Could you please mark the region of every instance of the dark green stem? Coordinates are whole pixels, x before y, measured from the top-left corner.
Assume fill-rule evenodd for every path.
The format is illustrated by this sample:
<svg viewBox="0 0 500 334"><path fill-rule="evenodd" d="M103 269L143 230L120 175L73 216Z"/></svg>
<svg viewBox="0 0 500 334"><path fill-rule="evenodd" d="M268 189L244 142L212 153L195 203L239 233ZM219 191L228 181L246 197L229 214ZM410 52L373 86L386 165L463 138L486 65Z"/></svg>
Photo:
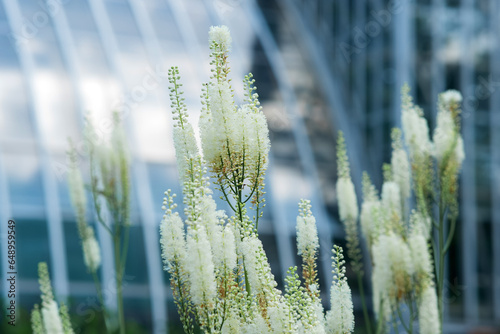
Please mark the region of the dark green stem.
<svg viewBox="0 0 500 334"><path fill-rule="evenodd" d="M363 279L361 273L357 274L358 285L360 293L362 304L364 318L367 331L367 334L371 334L372 332L371 322L370 319L366 303L363 284Z"/></svg>
<svg viewBox="0 0 500 334"><path fill-rule="evenodd" d="M114 247L115 276L117 297L118 317L120 330L120 334L125 334L125 325L124 312L123 301L122 280L123 276L122 275L123 272L121 264L120 255L120 233L116 233L113 239ZM114 230L116 231L120 232L120 227Z"/></svg>
<svg viewBox="0 0 500 334"><path fill-rule="evenodd" d="M107 332L110 333L110 327L109 320L104 301L102 293L101 285L97 275L96 271L93 271L92 274L97 294L98 299L101 306L105 323L106 329Z"/></svg>

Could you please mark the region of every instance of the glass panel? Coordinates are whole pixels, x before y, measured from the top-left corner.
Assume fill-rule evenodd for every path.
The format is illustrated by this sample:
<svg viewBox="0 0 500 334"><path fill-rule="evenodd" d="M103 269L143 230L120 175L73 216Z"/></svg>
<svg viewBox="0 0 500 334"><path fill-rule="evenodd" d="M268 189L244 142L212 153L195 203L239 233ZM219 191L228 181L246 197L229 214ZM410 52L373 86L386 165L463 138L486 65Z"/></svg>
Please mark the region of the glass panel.
<svg viewBox="0 0 500 334"><path fill-rule="evenodd" d="M114 32L118 34L133 36L139 36L139 32L136 25L135 20L133 16L130 8L127 2L120 3L113 1L106 1L106 6L107 10Z"/></svg>
<svg viewBox="0 0 500 334"><path fill-rule="evenodd" d="M131 125L133 123L134 135L140 156L147 161L158 161L174 163L175 159L175 153L173 149L173 141L171 127L171 113L164 108L159 107L157 103L149 103L149 101L144 101L137 110L132 111Z"/></svg>
<svg viewBox="0 0 500 334"><path fill-rule="evenodd" d="M44 206L44 201L43 190L42 186L41 173L39 161L36 156L20 155L7 155L5 157L5 162L7 178L8 180L11 204L16 205L29 205Z"/></svg>
<svg viewBox="0 0 500 334"><path fill-rule="evenodd" d="M69 26L73 29L94 31L96 28L94 20L91 14L89 6L87 1L67 1L64 6L64 8L68 21Z"/></svg>
<svg viewBox="0 0 500 334"><path fill-rule="evenodd" d="M125 275L128 279L128 284L134 284L147 283L148 281L147 266L143 233L141 226L131 226L130 230L129 251L128 249L127 257Z"/></svg>
<svg viewBox="0 0 500 334"><path fill-rule="evenodd" d="M125 298L124 303L125 315L127 323L127 329L134 333L148 333L152 332L152 322L151 305L149 299L141 298Z"/></svg>
<svg viewBox="0 0 500 334"><path fill-rule="evenodd" d="M23 15L31 19L33 23L37 27L27 46L34 61L34 70L32 74L33 92L33 103L37 111L37 118L41 131L42 138L46 141L50 149L64 151L67 138L76 131L77 126L72 86L65 71L64 64L60 53L58 41L52 27L50 17L43 5L30 2L21 2L20 5Z"/></svg>
<svg viewBox="0 0 500 334"><path fill-rule="evenodd" d="M163 215L163 210L161 210L162 203L165 196L164 193L167 189L171 189L172 193L176 193L178 197L176 199L181 201L179 204L183 203L182 202L181 197L182 191L177 178L177 171L174 165L168 165L153 163L147 163L148 171L155 215L159 220Z"/></svg>
<svg viewBox="0 0 500 334"><path fill-rule="evenodd" d="M91 273L87 271L84 261L84 257L81 243L76 222L72 221L65 221L64 224L64 229L66 252L67 260L68 276L69 280L74 281L86 281L93 282L93 278Z"/></svg>
<svg viewBox="0 0 500 334"><path fill-rule="evenodd" d="M9 139L21 139L26 140L33 136L33 129L29 112L28 99L21 70L20 71L17 54L7 36L1 34L0 39L0 48L2 51L0 54L0 74L2 78L0 82L0 136Z"/></svg>
<svg viewBox="0 0 500 334"><path fill-rule="evenodd" d="M47 225L44 220L30 220L16 219L16 226L17 256L18 273L20 279L38 279L38 263L44 261L48 263L50 269L50 258L49 241Z"/></svg>

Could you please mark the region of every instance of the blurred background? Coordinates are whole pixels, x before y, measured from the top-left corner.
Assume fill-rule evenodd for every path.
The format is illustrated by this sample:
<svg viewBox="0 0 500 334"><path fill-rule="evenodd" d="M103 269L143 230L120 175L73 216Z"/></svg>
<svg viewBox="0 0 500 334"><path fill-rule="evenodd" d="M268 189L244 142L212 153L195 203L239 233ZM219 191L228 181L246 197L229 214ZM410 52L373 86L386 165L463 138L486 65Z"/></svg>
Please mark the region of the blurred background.
<svg viewBox="0 0 500 334"><path fill-rule="evenodd" d="M447 89L459 89L464 97L462 125L466 156L460 180L460 219L447 266L445 333L498 333L500 316L500 2L496 0L128 0L0 0L0 176L1 298L7 302L7 220L15 218L17 230L17 308L27 310L40 301L36 263L47 260L57 297L68 301L76 322L89 332L99 316L92 276L86 272L66 181L68 136L76 142L82 168L87 167L85 143L82 133L84 115L90 112L99 130L109 131L110 111L121 111L127 129L132 160L133 216L124 292L127 319L135 324L135 332L175 333L178 322L167 275L162 269L158 233L163 193L168 188L181 195L175 163L166 74L172 64L179 67L192 123L198 123L201 84L209 79L208 29L212 25L226 24L232 32L233 46L230 60L237 101L241 101L243 74L253 72L270 129L272 147L267 182L266 209L259 231L280 286L288 266L301 263L295 254L295 220L299 198L311 198L321 237L320 278L324 300L329 301L331 242L343 245L344 234L337 211L335 144L338 129L345 133L354 182L359 196L362 170L368 171L378 188L382 181L381 164L390 160L390 128L400 125L400 88L407 81L416 102L423 108L432 130L435 124L437 94ZM112 252L110 239L98 228L104 263L101 273L107 307L114 309ZM364 333L358 291L351 277L358 333ZM29 324L27 313L18 313L18 329ZM2 306L2 330L6 329Z"/></svg>

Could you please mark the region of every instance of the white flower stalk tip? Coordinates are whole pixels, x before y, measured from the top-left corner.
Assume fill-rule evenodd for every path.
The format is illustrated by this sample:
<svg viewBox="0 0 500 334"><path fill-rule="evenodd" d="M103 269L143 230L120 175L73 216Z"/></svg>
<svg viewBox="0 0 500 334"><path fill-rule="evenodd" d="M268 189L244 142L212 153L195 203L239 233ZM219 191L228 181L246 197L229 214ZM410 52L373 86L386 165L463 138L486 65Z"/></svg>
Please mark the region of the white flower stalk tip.
<svg viewBox="0 0 500 334"><path fill-rule="evenodd" d="M326 313L326 321L327 333L339 334L352 333L354 329L354 322L353 307L350 287L347 283L340 286L334 285L331 291L331 301L332 309Z"/></svg>
<svg viewBox="0 0 500 334"><path fill-rule="evenodd" d="M402 117L402 124L406 143L409 148L412 155L426 154L430 154L432 149L432 145L429 136L429 130L427 122L425 118L421 116L419 111L416 106L408 110L403 110Z"/></svg>
<svg viewBox="0 0 500 334"><path fill-rule="evenodd" d="M384 207L390 210L391 215L396 214L400 219L402 216L401 200L400 193L400 189L399 185L394 181L384 182L382 189L382 202Z"/></svg>
<svg viewBox="0 0 500 334"><path fill-rule="evenodd" d="M329 333L340 334L351 333L354 329L354 318L351 291L345 276L345 263L342 248L334 244L333 251L332 264L334 277L330 294L331 300L331 310L326 313L326 332Z"/></svg>
<svg viewBox="0 0 500 334"><path fill-rule="evenodd" d="M184 224L178 213L168 213L163 218L160 228L161 239L160 240L162 251L162 256L164 261L167 266L170 266L174 261L178 261L182 262L186 256L186 248L184 228Z"/></svg>
<svg viewBox="0 0 500 334"><path fill-rule="evenodd" d="M317 229L316 225L316 221L310 210L310 201L305 200L301 200L299 204L300 210L300 214L297 218L296 231L297 229L297 242L298 254L306 257L314 257L319 247L319 242Z"/></svg>
<svg viewBox="0 0 500 334"><path fill-rule="evenodd" d="M230 32L227 26L221 25L223 26L214 26L210 27L209 32L209 42L210 44L214 43L214 42L218 44L222 50L230 50L231 46L232 40L230 33Z"/></svg>
<svg viewBox="0 0 500 334"><path fill-rule="evenodd" d="M62 320L60 316L57 303L53 300L43 304L41 311L43 322L44 328L46 333L57 334L63 334L64 332L63 327Z"/></svg>
<svg viewBox="0 0 500 334"><path fill-rule="evenodd" d="M84 256L84 262L86 266L90 272L96 272L99 267L100 267L101 261L100 248L95 236L93 227L87 226L86 229L85 237L82 241L82 245Z"/></svg>
<svg viewBox="0 0 500 334"><path fill-rule="evenodd" d="M350 178L339 178L336 185L339 209L339 213L341 221L345 221L349 219L356 221L358 217L358 207L356 195L355 191L354 186Z"/></svg>
<svg viewBox="0 0 500 334"><path fill-rule="evenodd" d="M418 307L419 322L420 328L420 333L427 334L440 333L440 325L436 293L433 285L429 284L424 290Z"/></svg>
<svg viewBox="0 0 500 334"><path fill-rule="evenodd" d="M450 154L457 164L461 165L465 157L462 137L458 132L458 128L450 110L444 106L441 106L437 116L437 124L433 135L434 145L434 155L440 163L446 154Z"/></svg>
<svg viewBox="0 0 500 334"><path fill-rule="evenodd" d="M453 103L458 104L462 103L462 95L459 91L455 90L448 90L443 93L440 94L440 98L444 104L448 106Z"/></svg>
<svg viewBox="0 0 500 334"><path fill-rule="evenodd" d="M413 104L412 99L409 94L409 87L405 84L402 89L402 119L401 117L403 131L406 144L409 148L411 157L418 156L422 154L427 155L431 153L432 149L432 144L429 137L429 127L421 109Z"/></svg>

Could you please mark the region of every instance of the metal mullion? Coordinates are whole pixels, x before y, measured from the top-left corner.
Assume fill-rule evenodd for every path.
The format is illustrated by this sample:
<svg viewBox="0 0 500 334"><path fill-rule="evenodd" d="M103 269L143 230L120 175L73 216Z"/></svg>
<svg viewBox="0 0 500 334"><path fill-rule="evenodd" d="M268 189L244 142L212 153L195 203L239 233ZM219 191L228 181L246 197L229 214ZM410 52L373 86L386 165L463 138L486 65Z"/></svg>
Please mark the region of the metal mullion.
<svg viewBox="0 0 500 334"><path fill-rule="evenodd" d="M354 81L353 89L351 91L351 99L354 110L353 114L356 116L355 126L363 130L359 131L360 143L366 143L366 110L365 112L366 104L366 72L367 46L357 55L353 61ZM366 18L365 12L367 4L365 0L357 0L354 11L356 26L361 27L365 26Z"/></svg>
<svg viewBox="0 0 500 334"><path fill-rule="evenodd" d="M384 52L385 46L383 32L378 37L373 39L372 46L372 51L375 50L375 56L372 55L373 66L371 66L372 70L370 89L371 91L372 103L370 104L371 110L370 120L369 123L372 128L373 135L371 140L373 143L368 153L371 154L371 166L377 166L377 170L371 170L370 176L375 184L382 184L382 178L378 168L384 163L384 119L385 109L383 105L383 96L384 82L383 78L384 62ZM383 6L382 0L375 0L376 8L373 10L381 10Z"/></svg>
<svg viewBox="0 0 500 334"><path fill-rule="evenodd" d="M445 75L446 75L444 67L438 53L440 47L444 46L444 41L443 20L438 18L444 17L444 9L445 11L444 2L446 0L433 0L431 12L434 16L432 20L432 30L431 39L432 43L431 66L432 71L431 90L431 99L430 103L431 109L431 120L429 123L430 128L434 128L437 112L437 95L445 89Z"/></svg>
<svg viewBox="0 0 500 334"><path fill-rule="evenodd" d="M461 179L461 189L462 201L461 210L463 223L462 226L462 233L463 267L464 285L468 288L464 290L464 312L466 321L476 322L479 317L478 284L477 269L477 221L475 167L475 116L473 111L463 114L463 139L466 156L463 167L463 171ZM461 44L462 52L460 76L460 86L467 103L467 97L474 96L473 86L473 54L470 45L472 38L471 34L473 26L474 0L463 0L460 8L461 22Z"/></svg>
<svg viewBox="0 0 500 334"><path fill-rule="evenodd" d="M491 192L492 228L491 242L493 249L493 275L492 279L493 285L493 303L494 307L493 314L493 319L500 319L500 166L500 150L498 146L500 142L500 113L497 111L500 110L500 96L498 92L494 92L490 98L490 127L491 175ZM489 5L491 32L496 33L500 32L499 16L500 10L500 6L498 0L490 0ZM492 49L490 56L490 73L492 81L500 79L500 49L497 47ZM488 87L490 90L494 87Z"/></svg>
<svg viewBox="0 0 500 334"><path fill-rule="evenodd" d="M415 87L413 75L411 67L414 63L413 58L414 39L413 30L412 2L408 1L400 5L403 7L400 12L393 15L392 35L393 43L392 49L396 76L392 97L393 96L390 118L392 126L401 127L401 122L400 112L401 104L401 88L405 82L411 87Z"/></svg>
<svg viewBox="0 0 500 334"><path fill-rule="evenodd" d="M17 44L17 54L19 59L21 70L24 76L29 98L29 108L34 127L37 148L41 165L41 169L44 198L46 204L47 222L49 237L49 244L51 255L51 265L52 277L56 294L65 299L68 294L69 290L64 234L61 210L59 202L57 183L55 176L56 171L51 166L51 159L44 139L42 135L40 118L41 116L36 103L34 91L35 89L34 79L35 65L34 60L26 44L21 42ZM23 16L18 3L14 0L3 0L6 13L11 31L16 34L23 35L19 30L23 27Z"/></svg>

